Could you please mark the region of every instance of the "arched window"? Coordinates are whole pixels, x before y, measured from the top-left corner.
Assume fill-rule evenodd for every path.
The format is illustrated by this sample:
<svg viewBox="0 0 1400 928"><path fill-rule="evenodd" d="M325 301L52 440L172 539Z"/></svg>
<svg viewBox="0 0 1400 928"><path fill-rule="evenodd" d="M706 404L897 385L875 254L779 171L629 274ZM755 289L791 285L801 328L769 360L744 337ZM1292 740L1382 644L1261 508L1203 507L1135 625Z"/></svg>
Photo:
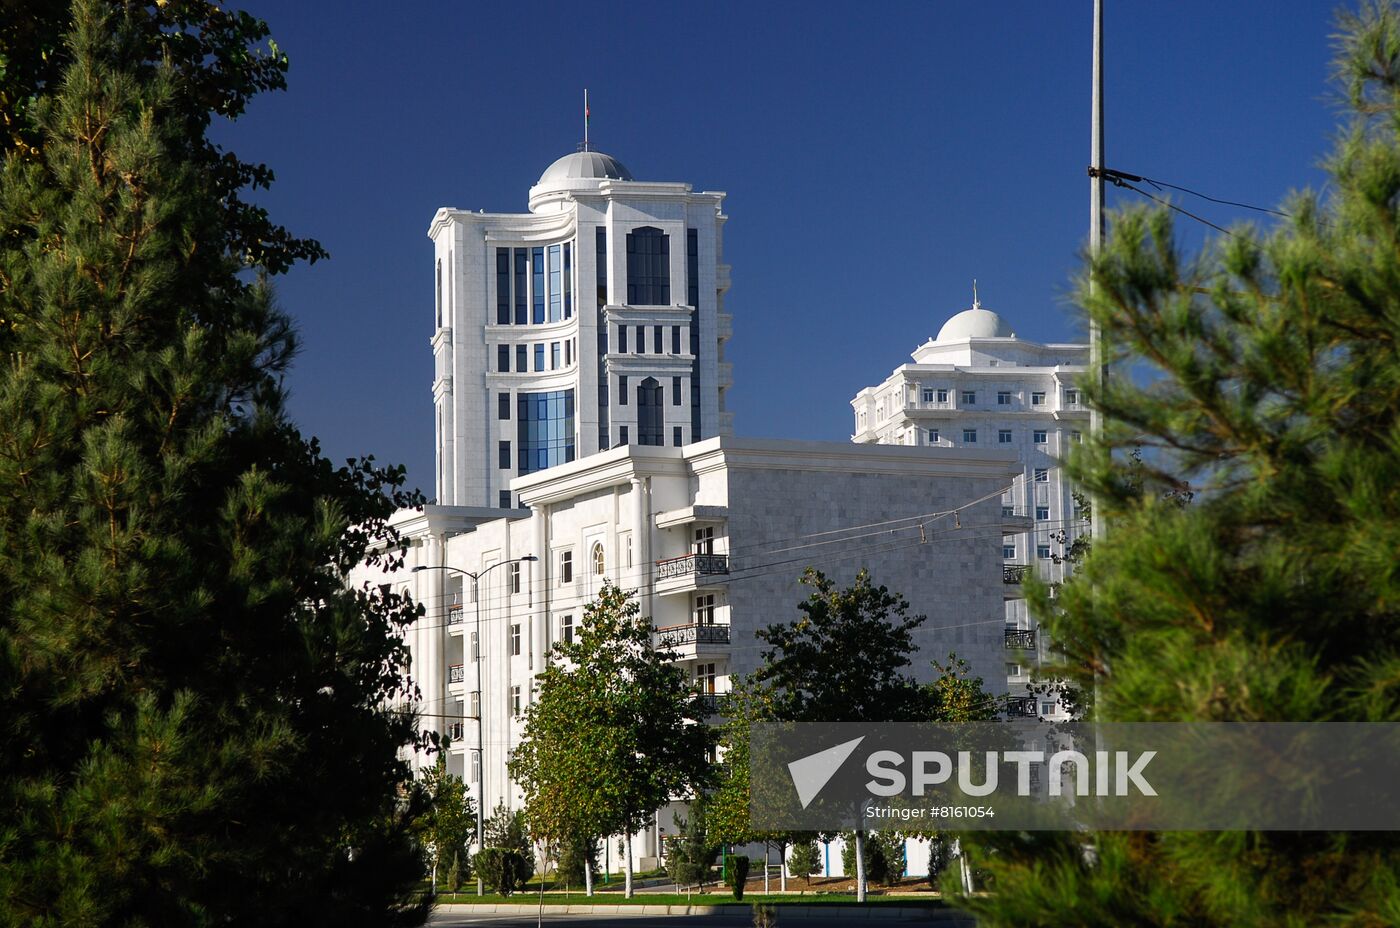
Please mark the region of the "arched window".
<svg viewBox="0 0 1400 928"><path fill-rule="evenodd" d="M592 570L594 575L600 577L604 575L606 570L604 550L601 543L595 543L592 549L591 554Z"/></svg>
<svg viewBox="0 0 1400 928"><path fill-rule="evenodd" d="M642 445L660 446L664 444L664 435L662 397L661 387L655 378L647 377L637 386L638 428L638 443Z"/></svg>
<svg viewBox="0 0 1400 928"><path fill-rule="evenodd" d="M626 236L627 280L627 303L631 305L670 305L669 237L658 228L646 226L636 228Z"/></svg>

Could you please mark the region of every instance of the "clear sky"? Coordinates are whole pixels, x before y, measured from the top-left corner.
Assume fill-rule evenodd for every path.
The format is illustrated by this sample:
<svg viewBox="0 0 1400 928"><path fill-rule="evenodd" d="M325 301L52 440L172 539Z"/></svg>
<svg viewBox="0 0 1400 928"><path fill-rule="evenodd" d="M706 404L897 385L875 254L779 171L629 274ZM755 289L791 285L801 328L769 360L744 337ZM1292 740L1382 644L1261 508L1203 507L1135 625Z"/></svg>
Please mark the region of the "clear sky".
<svg viewBox="0 0 1400 928"><path fill-rule="evenodd" d="M216 130L231 149L272 166L279 180L260 200L295 233L321 239L332 259L279 278L279 298L298 323L305 345L290 380L293 414L334 460L365 453L408 466L410 481L432 496L432 254L426 228L438 206L525 212L527 191L547 165L582 140L581 89L591 90L593 147L618 157L639 180L680 181L726 193L725 260L733 267L730 407L738 435L849 441L852 394L884 377L953 313L969 305L974 276L984 305L1004 315L1022 337L1058 341L1082 336L1068 297L1087 231L1092 0L940 0L915 3L381 3L364 0L243 0L236 4L266 19L291 60L288 92L259 98L244 119ZM1334 5L1286 0L1106 0L1107 165L1256 205L1276 206L1291 190L1325 183L1317 166L1340 119L1328 83ZM1222 226L1252 217L1239 209L1180 200ZM1178 226L1184 243L1199 243L1201 227ZM1109 205L1138 197L1110 188Z"/></svg>

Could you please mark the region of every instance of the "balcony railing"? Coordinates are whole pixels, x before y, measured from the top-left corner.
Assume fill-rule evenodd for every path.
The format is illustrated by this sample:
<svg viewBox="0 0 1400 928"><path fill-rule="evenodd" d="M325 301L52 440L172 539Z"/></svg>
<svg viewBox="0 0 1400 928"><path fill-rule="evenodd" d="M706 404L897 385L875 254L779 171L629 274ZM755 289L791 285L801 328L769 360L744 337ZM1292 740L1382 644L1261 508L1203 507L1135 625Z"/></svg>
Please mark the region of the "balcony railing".
<svg viewBox="0 0 1400 928"><path fill-rule="evenodd" d="M450 603L447 608L447 625L451 626L464 622L464 612L463 605L459 602L454 603Z"/></svg>
<svg viewBox="0 0 1400 928"><path fill-rule="evenodd" d="M1035 649L1037 633L1035 629L1005 628L1004 633L1004 643L1006 649Z"/></svg>
<svg viewBox="0 0 1400 928"><path fill-rule="evenodd" d="M717 554L690 554L685 556L663 560L656 562L656 577L658 581L695 575L723 575L728 573L727 555Z"/></svg>
<svg viewBox="0 0 1400 928"><path fill-rule="evenodd" d="M465 665L461 664L456 664L449 666L448 683L458 683L465 681Z"/></svg>
<svg viewBox="0 0 1400 928"><path fill-rule="evenodd" d="M1030 569L1029 565L1003 565L1003 582L1006 584L1021 584L1024 578Z"/></svg>
<svg viewBox="0 0 1400 928"><path fill-rule="evenodd" d="M704 624L685 624L687 625L670 626L657 629L656 634L659 642L667 646L674 647L687 644L716 644L727 645L730 641L730 629L729 625Z"/></svg>
<svg viewBox="0 0 1400 928"><path fill-rule="evenodd" d="M1038 718L1036 702L1036 696L1008 696L1006 700L1006 714L1010 717Z"/></svg>
<svg viewBox="0 0 1400 928"><path fill-rule="evenodd" d="M723 712L727 699L727 694L710 694L700 694L697 698L698 704L702 712L708 716L717 715Z"/></svg>

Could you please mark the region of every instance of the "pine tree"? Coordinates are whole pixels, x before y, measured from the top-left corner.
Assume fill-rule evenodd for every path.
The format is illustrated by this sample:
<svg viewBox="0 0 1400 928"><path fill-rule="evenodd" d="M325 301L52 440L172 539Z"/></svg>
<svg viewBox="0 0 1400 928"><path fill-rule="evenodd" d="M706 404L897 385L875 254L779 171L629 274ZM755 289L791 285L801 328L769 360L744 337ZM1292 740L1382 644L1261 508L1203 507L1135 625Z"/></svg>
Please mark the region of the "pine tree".
<svg viewBox="0 0 1400 928"><path fill-rule="evenodd" d="M398 634L418 609L394 594L346 588L345 578L374 545L379 564L401 559L387 516L416 499L397 491L403 476L365 461L338 470L287 420L282 382L297 341L262 277L320 249L282 237L261 212L236 208L234 190L271 178L214 149L204 134L213 114L237 115L248 96L275 84L286 64L258 21L191 0L156 5L77 0L69 13L56 3L7 5L1 105L8 129L0 191L0 913L0 925L405 925L423 920L426 906L410 897L423 863L409 830L414 801L398 751L414 741L412 718L385 707L402 699L406 652Z"/></svg>
<svg viewBox="0 0 1400 928"><path fill-rule="evenodd" d="M674 816L677 832L674 840L669 843L666 865L667 873L675 883L688 888L700 885L708 881L719 847L708 825L707 814L707 802L702 792L690 804L689 815L684 818L678 815Z"/></svg>
<svg viewBox="0 0 1400 928"><path fill-rule="evenodd" d="M1400 718L1400 311L1400 12L1379 1L1341 19L1338 73L1351 109L1351 123L1328 162L1333 187L1327 198L1301 193L1286 205L1287 219L1270 231L1239 225L1192 259L1180 254L1167 211L1128 209L1112 218L1108 243L1090 265L1080 304L1103 330L1114 375L1103 388L1090 381L1087 394L1105 416L1105 438L1068 462L1072 477L1093 493L1109 542L1095 544L1053 602L1043 584L1031 586L1031 605L1066 656L1061 672L1094 697L1093 716L1106 721L1395 721ZM1171 833L1016 834L984 839L983 864L996 891L963 900L985 926L1190 925L1196 926L1379 925L1400 922L1400 839L1385 833Z"/></svg>

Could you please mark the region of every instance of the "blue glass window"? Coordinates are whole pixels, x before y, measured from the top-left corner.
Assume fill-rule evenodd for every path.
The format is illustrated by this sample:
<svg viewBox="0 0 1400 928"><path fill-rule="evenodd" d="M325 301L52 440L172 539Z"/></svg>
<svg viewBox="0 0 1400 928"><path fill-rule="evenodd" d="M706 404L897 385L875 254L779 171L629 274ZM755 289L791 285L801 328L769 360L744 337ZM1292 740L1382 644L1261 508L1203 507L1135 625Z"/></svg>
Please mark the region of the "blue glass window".
<svg viewBox="0 0 1400 928"><path fill-rule="evenodd" d="M509 324L511 320L511 299L510 248L497 247L496 252L497 317L497 324Z"/></svg>
<svg viewBox="0 0 1400 928"><path fill-rule="evenodd" d="M624 406L628 404L628 377L624 375L618 377L619 387L619 404Z"/></svg>
<svg viewBox="0 0 1400 928"><path fill-rule="evenodd" d="M627 327L624 325L619 325L618 330L619 352L624 354L628 352L628 346Z"/></svg>
<svg viewBox="0 0 1400 928"><path fill-rule="evenodd" d="M548 248L549 293L549 314L548 318L550 322L562 321L562 245L553 245Z"/></svg>
<svg viewBox="0 0 1400 928"><path fill-rule="evenodd" d="M671 353L678 356L681 352L680 345L680 336L681 326L671 326Z"/></svg>
<svg viewBox="0 0 1400 928"><path fill-rule="evenodd" d="M522 393L517 396L517 469L519 474L527 474L574 460L574 395L572 389L539 393Z"/></svg>
<svg viewBox="0 0 1400 928"><path fill-rule="evenodd" d="M531 253L533 293L533 304L532 321L536 324L543 324L545 320L545 272L544 249L542 246L532 248Z"/></svg>
<svg viewBox="0 0 1400 928"><path fill-rule="evenodd" d="M534 370L538 372L543 371L545 362L544 343L538 343L534 345Z"/></svg>
<svg viewBox="0 0 1400 928"><path fill-rule="evenodd" d="M628 426L619 426L619 445L624 446L629 444Z"/></svg>
<svg viewBox="0 0 1400 928"><path fill-rule="evenodd" d="M561 342L551 342L551 361L550 370L556 370L561 367Z"/></svg>
<svg viewBox="0 0 1400 928"><path fill-rule="evenodd" d="M522 344L516 346L516 365L515 369L520 372L524 372L528 370L528 349L526 345Z"/></svg>
<svg viewBox="0 0 1400 928"><path fill-rule="evenodd" d="M699 280L698 267L698 232L694 229L687 229L687 295L689 304L693 307L698 307Z"/></svg>
<svg viewBox="0 0 1400 928"><path fill-rule="evenodd" d="M510 442L504 440L498 442L498 466L502 469L509 469L511 466L511 453Z"/></svg>
<svg viewBox="0 0 1400 928"><path fill-rule="evenodd" d="M637 386L638 426L638 444L650 446L664 446L663 405L662 390L658 382L652 377L647 377Z"/></svg>
<svg viewBox="0 0 1400 928"><path fill-rule="evenodd" d="M572 319L572 243L565 243L563 247L563 287L564 319Z"/></svg>
<svg viewBox="0 0 1400 928"><path fill-rule="evenodd" d="M508 372L510 369L510 347L507 345L498 345L498 372Z"/></svg>
<svg viewBox="0 0 1400 928"><path fill-rule="evenodd" d="M506 490L501 490L498 494L498 504L499 508L506 509L511 508L510 501L510 491Z"/></svg>
<svg viewBox="0 0 1400 928"><path fill-rule="evenodd" d="M597 306L600 308L607 304L607 285L608 281L607 266L607 234L605 228L597 227L595 238L595 253L597 296Z"/></svg>
<svg viewBox="0 0 1400 928"><path fill-rule="evenodd" d="M632 305L670 305L669 237L658 228L648 226L634 229L626 238L628 303Z"/></svg>
<svg viewBox="0 0 1400 928"><path fill-rule="evenodd" d="M682 439L683 437L683 429L679 426L675 426L673 429L673 445L676 447L680 447L683 443Z"/></svg>
<svg viewBox="0 0 1400 928"><path fill-rule="evenodd" d="M657 354L661 354L663 350L663 327L659 325L653 326L653 353Z"/></svg>
<svg viewBox="0 0 1400 928"><path fill-rule="evenodd" d="M672 377L672 405L677 406L681 405L681 394L682 390L680 377Z"/></svg>
<svg viewBox="0 0 1400 928"><path fill-rule="evenodd" d="M501 392L498 396L498 419L503 420L509 420L511 416L510 409L510 392Z"/></svg>
<svg viewBox="0 0 1400 928"><path fill-rule="evenodd" d="M527 309L527 281L529 262L528 249L518 247L514 250L515 272L514 295L514 324L523 325L528 322Z"/></svg>

